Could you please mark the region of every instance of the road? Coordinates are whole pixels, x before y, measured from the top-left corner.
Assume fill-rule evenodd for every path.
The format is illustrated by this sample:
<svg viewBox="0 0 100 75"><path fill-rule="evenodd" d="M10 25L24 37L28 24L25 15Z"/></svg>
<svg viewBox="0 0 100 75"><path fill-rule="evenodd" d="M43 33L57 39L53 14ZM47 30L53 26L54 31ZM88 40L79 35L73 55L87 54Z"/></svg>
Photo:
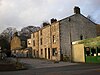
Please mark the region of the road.
<svg viewBox="0 0 100 75"><path fill-rule="evenodd" d="M100 64L86 64L80 63L82 64L78 63L71 63L65 62L55 63L55 64L50 61L43 60L37 59L22 59L19 61L27 63L29 68L28 70L13 71L7 72L0 72L0 75L100 75ZM33 66L34 65L36 66ZM42 67L39 67L40 66Z"/></svg>

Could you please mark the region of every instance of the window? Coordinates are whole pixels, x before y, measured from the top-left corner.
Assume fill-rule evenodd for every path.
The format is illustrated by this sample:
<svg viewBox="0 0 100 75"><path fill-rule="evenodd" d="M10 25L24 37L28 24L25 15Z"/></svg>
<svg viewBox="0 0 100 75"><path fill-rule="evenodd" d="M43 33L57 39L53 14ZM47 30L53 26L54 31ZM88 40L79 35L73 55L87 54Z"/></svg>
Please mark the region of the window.
<svg viewBox="0 0 100 75"><path fill-rule="evenodd" d="M33 40L33 46L35 46L35 40Z"/></svg>
<svg viewBox="0 0 100 75"><path fill-rule="evenodd" d="M42 45L42 37L40 40L40 44Z"/></svg>
<svg viewBox="0 0 100 75"><path fill-rule="evenodd" d="M53 35L53 44L56 43L55 37L57 36Z"/></svg>
<svg viewBox="0 0 100 75"><path fill-rule="evenodd" d="M80 40L83 40L83 35L81 33L80 37Z"/></svg>
<svg viewBox="0 0 100 75"><path fill-rule="evenodd" d="M41 49L41 56L43 53L43 49Z"/></svg>
<svg viewBox="0 0 100 75"><path fill-rule="evenodd" d="M42 35L42 30L40 30L40 35Z"/></svg>
<svg viewBox="0 0 100 75"><path fill-rule="evenodd" d="M57 48L52 48L52 54L54 57L57 52Z"/></svg>

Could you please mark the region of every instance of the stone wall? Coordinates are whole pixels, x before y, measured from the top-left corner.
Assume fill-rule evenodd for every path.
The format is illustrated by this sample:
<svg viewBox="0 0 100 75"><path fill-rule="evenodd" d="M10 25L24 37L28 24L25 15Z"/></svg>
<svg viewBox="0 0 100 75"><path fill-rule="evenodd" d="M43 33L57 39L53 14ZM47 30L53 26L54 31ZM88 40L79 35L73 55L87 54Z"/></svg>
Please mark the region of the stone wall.
<svg viewBox="0 0 100 75"><path fill-rule="evenodd" d="M61 39L60 43L61 47L61 52L62 54L68 56L71 60L71 51L72 49L71 42L76 41L82 39L92 38L96 37L96 25L91 21L82 15L80 14L75 14L71 16L60 21L60 41Z"/></svg>
<svg viewBox="0 0 100 75"><path fill-rule="evenodd" d="M100 25L96 25L97 36L100 36Z"/></svg>
<svg viewBox="0 0 100 75"><path fill-rule="evenodd" d="M51 33L52 45L52 52L53 54L53 50L55 47L56 51L54 55L52 54L52 57L56 57L58 61L59 59L60 61L60 39L59 26L59 22L55 22L51 24Z"/></svg>
<svg viewBox="0 0 100 75"><path fill-rule="evenodd" d="M39 55L39 32L38 31L31 34L31 36L32 48L32 55L33 57L37 57L38 59Z"/></svg>
<svg viewBox="0 0 100 75"><path fill-rule="evenodd" d="M51 41L50 30L50 25L43 27L39 32L39 56L40 58L50 59L51 59L51 56L50 57L50 58L48 58L48 48L51 50ZM50 50L50 55L51 53L51 52Z"/></svg>
<svg viewBox="0 0 100 75"><path fill-rule="evenodd" d="M21 41L19 37L16 36L12 38L11 43L11 50L18 48L21 48Z"/></svg>

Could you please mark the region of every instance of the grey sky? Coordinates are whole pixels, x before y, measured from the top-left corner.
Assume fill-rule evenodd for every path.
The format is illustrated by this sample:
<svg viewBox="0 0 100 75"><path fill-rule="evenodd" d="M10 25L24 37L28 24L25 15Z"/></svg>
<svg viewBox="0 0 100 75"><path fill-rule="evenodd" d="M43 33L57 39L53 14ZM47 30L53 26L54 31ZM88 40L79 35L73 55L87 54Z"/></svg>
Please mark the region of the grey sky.
<svg viewBox="0 0 100 75"><path fill-rule="evenodd" d="M81 9L82 14L86 16L88 15L92 16L92 18L97 22L95 23L100 23L100 0L0 0L0 33L5 29L8 27L14 27L18 29L18 30L24 27L29 25L40 26L44 21L48 21L52 18L57 18L58 20L69 16L73 14L73 10L74 6L79 6Z"/></svg>

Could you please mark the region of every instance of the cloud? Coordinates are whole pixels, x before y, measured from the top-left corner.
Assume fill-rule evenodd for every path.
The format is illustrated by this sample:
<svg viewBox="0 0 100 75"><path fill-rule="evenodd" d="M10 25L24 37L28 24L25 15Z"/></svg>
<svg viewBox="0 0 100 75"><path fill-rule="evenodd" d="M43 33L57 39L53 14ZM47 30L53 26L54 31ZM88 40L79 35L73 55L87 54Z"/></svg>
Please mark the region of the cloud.
<svg viewBox="0 0 100 75"><path fill-rule="evenodd" d="M29 25L40 26L44 21L48 21L52 18L55 17L53 18L61 19L65 17L69 16L73 14L73 7L76 5L80 7L83 14L87 16L88 15L90 15L97 21L95 22L100 23L99 17L100 13L100 7L99 9L100 5L99 6L100 2L99 0L83 0L85 1L81 0L0 0L0 29L1 31L5 29L5 27L16 27L17 29L21 29L21 28Z"/></svg>

